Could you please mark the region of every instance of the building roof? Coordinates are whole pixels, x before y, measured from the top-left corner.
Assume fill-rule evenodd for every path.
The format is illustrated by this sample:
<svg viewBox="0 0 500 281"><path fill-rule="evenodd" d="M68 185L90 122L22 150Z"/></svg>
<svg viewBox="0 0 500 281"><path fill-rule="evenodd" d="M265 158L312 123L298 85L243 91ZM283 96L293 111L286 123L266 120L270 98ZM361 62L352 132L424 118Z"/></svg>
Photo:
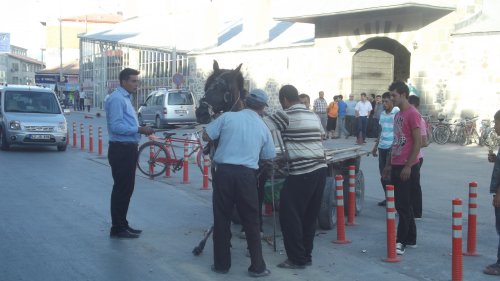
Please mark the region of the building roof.
<svg viewBox="0 0 500 281"><path fill-rule="evenodd" d="M41 65L45 65L44 63L33 58L16 54L8 53L7 55L13 58L29 63Z"/></svg>
<svg viewBox="0 0 500 281"><path fill-rule="evenodd" d="M417 9L430 11L435 10L451 11L455 10L455 0L412 0L408 1L394 0L366 0L344 1L318 0L309 0L307 6L299 1L291 1L281 0L275 2L282 7L286 8L276 10L274 14L275 19L282 20L313 23L319 18L324 17L346 15L350 15L362 13L378 13L389 10Z"/></svg>
<svg viewBox="0 0 500 281"><path fill-rule="evenodd" d="M62 18L62 21L67 22L78 22L97 23L106 23L113 24L121 22L123 20L123 16L122 15L114 14L86 14L88 15L83 15L71 17Z"/></svg>
<svg viewBox="0 0 500 281"><path fill-rule="evenodd" d="M62 72L63 74L78 75L79 73L79 60L76 60L70 63L64 64L63 63ZM36 74L59 74L60 72L60 67L53 67L55 68L45 69L36 72Z"/></svg>
<svg viewBox="0 0 500 281"><path fill-rule="evenodd" d="M496 0L485 0L483 6L482 10L477 13L469 18L455 25L455 31L451 36L462 36L483 35L487 35L500 34L500 19L496 13L496 12L500 10L500 2Z"/></svg>

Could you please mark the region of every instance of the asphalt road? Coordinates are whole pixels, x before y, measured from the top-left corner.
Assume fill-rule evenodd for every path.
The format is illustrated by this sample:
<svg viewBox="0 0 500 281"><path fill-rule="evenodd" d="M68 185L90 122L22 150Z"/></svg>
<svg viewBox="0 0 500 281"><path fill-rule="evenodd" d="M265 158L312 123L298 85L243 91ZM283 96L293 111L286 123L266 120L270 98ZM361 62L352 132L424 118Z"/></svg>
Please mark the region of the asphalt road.
<svg viewBox="0 0 500 281"><path fill-rule="evenodd" d="M181 184L182 174L175 174L170 178L149 179L138 174L135 191L129 211L129 220L132 226L145 230L137 240L115 240L109 238L110 217L109 202L112 185L111 173L106 157L78 149L70 146L66 152L57 152L55 148L35 147L15 147L10 151L0 151L0 281L27 280L54 281L105 280L249 280L246 271L250 261L245 256L246 242L238 237L240 226L233 225L232 268L228 274L222 275L211 272L212 256L212 244L210 238L202 256L194 257L191 252L212 222L211 191L201 190L201 174L191 165L190 184ZM386 263L382 261L386 254L386 235L385 210L375 204L384 198L378 179L377 158L363 156L361 167L365 173L366 193L364 211L356 219L357 226L346 228L351 244L339 245L330 243L337 237L335 229L330 231L318 230L313 255L313 265L304 270L279 269L275 266L284 259L282 239L278 236L278 252L274 252L272 247L263 243L264 257L272 273L268 280L451 280L451 199L461 197L464 203L464 251L466 244L468 182L475 181L479 183L477 242L478 257L463 257L464 269L464 280L494 280L481 272L484 266L495 261L498 237L495 231L493 210L488 190L492 167L486 160L487 149L473 145L465 147L451 144L442 146L433 144L425 150L422 182L424 197L424 219L417 222L418 234L418 249L407 249L400 263ZM96 136L98 126L104 127L104 144L107 139L105 119L81 113L72 113L67 117L71 128L71 122L93 124ZM327 141L325 145L331 147L354 144L354 139ZM265 218L265 234L272 234L272 218ZM374 142L370 140L364 147L370 151Z"/></svg>

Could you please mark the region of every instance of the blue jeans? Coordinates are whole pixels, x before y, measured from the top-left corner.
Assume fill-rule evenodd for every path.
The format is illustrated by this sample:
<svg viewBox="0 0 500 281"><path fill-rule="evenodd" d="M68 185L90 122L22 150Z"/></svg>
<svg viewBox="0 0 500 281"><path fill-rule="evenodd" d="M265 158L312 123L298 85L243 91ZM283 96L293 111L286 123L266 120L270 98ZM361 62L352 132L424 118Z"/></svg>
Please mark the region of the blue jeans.
<svg viewBox="0 0 500 281"><path fill-rule="evenodd" d="M357 132L356 137L359 137L360 132L361 132L363 141L365 141L366 137L366 133L368 120L367 116L360 116L356 119L358 120Z"/></svg>
<svg viewBox="0 0 500 281"><path fill-rule="evenodd" d="M338 120L339 130L338 128L339 133L339 137L343 136L342 135L343 132L345 136L349 136L349 134L348 130L347 130L345 125L346 123L345 116L338 116Z"/></svg>

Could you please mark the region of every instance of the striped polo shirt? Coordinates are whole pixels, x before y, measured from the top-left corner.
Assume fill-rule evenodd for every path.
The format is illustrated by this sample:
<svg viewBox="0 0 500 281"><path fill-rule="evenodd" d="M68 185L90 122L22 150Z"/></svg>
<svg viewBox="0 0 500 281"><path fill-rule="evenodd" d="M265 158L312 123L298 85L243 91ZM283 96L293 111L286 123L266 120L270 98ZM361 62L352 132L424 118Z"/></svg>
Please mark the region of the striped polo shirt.
<svg viewBox="0 0 500 281"><path fill-rule="evenodd" d="M379 141L378 148L384 149L388 149L392 146L394 139L394 118L396 113L400 111L398 107L393 107L392 111L388 114L384 109L382 112L380 116L379 123L381 127L381 132Z"/></svg>
<svg viewBox="0 0 500 281"><path fill-rule="evenodd" d="M277 130L281 132L281 136L288 154L289 174L294 175L299 175L309 173L321 168L326 167L326 161L321 136L324 132L321 122L317 115L307 109L301 104L296 104L285 110L280 110L269 116L264 117L265 122L271 130Z"/></svg>

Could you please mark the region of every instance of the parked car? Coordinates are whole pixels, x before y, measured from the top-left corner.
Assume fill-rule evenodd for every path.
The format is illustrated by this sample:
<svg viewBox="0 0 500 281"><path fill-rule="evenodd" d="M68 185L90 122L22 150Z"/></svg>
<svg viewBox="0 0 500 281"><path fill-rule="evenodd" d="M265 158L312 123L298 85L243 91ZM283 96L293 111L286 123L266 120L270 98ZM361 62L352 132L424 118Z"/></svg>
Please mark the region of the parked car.
<svg viewBox="0 0 500 281"><path fill-rule="evenodd" d="M34 86L8 85L6 86L0 86L0 148L3 150L8 150L12 144L21 145L33 145L56 146L59 151L65 151L67 146L67 122L57 98L55 94L52 90Z"/></svg>
<svg viewBox="0 0 500 281"><path fill-rule="evenodd" d="M157 129L167 125L173 125L192 124L196 123L196 114L195 116L196 105L194 97L190 91L183 89L169 89L161 88L148 95L146 101L140 107L138 111L138 116L139 124L153 124Z"/></svg>

